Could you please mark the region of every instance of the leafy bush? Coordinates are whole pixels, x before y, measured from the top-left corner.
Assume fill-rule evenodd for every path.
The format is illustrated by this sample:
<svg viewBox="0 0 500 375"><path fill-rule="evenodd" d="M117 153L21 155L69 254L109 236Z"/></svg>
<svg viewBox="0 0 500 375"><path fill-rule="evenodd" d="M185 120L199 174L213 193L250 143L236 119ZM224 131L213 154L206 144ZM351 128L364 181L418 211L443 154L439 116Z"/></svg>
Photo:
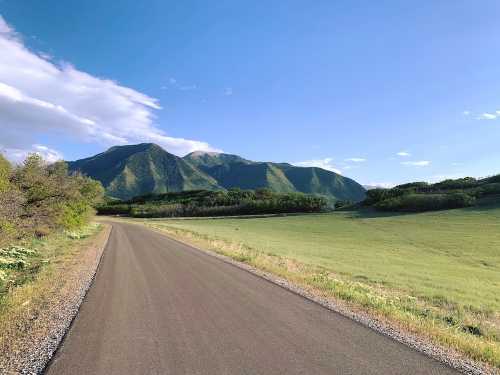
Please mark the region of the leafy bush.
<svg viewBox="0 0 500 375"><path fill-rule="evenodd" d="M376 204L375 208L385 211L397 211L420 212L467 207L473 205L476 199L465 193L453 193L451 194L409 194L384 200Z"/></svg>
<svg viewBox="0 0 500 375"><path fill-rule="evenodd" d="M30 236L43 237L58 229L65 229L78 228L87 222L94 211L93 206L102 198L103 189L100 183L78 174L69 175L66 163L62 162L47 164L38 154L32 154L27 157L23 164L15 167L10 166L7 160L0 155L0 246L4 246Z"/></svg>

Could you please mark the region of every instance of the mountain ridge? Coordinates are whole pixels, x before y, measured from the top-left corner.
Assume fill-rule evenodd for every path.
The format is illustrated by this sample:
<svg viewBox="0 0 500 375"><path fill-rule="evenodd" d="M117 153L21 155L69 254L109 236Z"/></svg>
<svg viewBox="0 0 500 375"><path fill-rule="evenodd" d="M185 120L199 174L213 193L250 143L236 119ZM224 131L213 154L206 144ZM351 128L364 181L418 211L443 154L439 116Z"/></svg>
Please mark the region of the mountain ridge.
<svg viewBox="0 0 500 375"><path fill-rule="evenodd" d="M287 163L257 162L249 160L237 155L212 152L195 151L183 157L179 157L170 153L154 143L143 143L135 145L114 146L103 152L84 159L68 162L70 171L78 171L100 181L103 185L108 195L122 199L128 199L134 196L152 193L163 193L173 191L196 190L225 190L233 188L250 189L266 188L278 192L299 192L324 196L332 202L339 200L361 201L365 196L365 189L354 180L317 167L298 167Z"/></svg>

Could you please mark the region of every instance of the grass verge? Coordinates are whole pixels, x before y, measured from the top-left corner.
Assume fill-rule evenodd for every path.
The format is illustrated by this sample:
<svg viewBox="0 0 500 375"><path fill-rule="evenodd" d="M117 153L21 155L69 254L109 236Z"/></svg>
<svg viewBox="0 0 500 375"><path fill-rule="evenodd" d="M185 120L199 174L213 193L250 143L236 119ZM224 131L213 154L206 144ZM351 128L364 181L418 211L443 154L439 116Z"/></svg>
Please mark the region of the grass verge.
<svg viewBox="0 0 500 375"><path fill-rule="evenodd" d="M90 224L78 231L63 232L50 235L43 239L33 239L16 246L11 246L0 250L0 348L4 348L18 336L26 334L30 329L31 323L35 321L42 310L46 309L63 284L66 272L75 268L79 264L80 256L96 239L97 234L101 232L102 228L101 224Z"/></svg>
<svg viewBox="0 0 500 375"><path fill-rule="evenodd" d="M384 215L374 217L350 213L343 213L275 218L196 220L141 220L147 225L165 232L175 238L218 253L281 277L321 297L342 301L351 309L365 312L400 329L425 338L436 344L453 349L469 358L500 369L500 324L498 292L498 269L500 257L497 246L500 242L499 225L497 221L500 210L480 212L472 210L454 210L447 212L413 215Z"/></svg>

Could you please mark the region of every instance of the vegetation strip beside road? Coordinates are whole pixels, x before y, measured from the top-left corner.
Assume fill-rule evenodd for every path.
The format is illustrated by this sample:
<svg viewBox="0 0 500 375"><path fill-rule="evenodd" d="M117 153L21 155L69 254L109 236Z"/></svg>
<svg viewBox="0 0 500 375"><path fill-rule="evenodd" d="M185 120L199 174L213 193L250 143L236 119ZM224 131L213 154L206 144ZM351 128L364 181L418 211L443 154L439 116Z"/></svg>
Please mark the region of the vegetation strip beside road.
<svg viewBox="0 0 500 375"><path fill-rule="evenodd" d="M42 240L34 242L32 247L36 255L26 261L29 265L25 268L25 281L0 297L0 368L3 373L40 373L52 356L70 325L93 279L110 231L110 227L96 224L91 224L78 231L53 234ZM30 265L38 264L36 274Z"/></svg>
<svg viewBox="0 0 500 375"><path fill-rule="evenodd" d="M285 279L323 299L340 302L350 310L359 313L368 313L379 322L447 349L456 362L460 356L465 364L467 358L485 363L498 369L500 365L498 278L498 227L495 220L500 214L498 209L485 210L465 209L430 214L369 217L355 217L354 213L341 213L322 215L310 215L279 218L196 220L128 220L146 224L182 241L217 253Z"/></svg>

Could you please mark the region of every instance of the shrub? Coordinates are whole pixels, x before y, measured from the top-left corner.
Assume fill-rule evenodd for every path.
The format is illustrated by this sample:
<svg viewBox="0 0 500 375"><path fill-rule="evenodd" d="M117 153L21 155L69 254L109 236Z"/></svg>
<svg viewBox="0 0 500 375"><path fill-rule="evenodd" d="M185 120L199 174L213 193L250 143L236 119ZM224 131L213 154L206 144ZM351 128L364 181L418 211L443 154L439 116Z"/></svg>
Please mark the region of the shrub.
<svg viewBox="0 0 500 375"><path fill-rule="evenodd" d="M88 221L93 212L93 205L100 201L104 191L100 183L78 174L69 175L66 163L62 162L47 164L37 153L28 156L22 165L12 168L4 158L0 156L0 247L28 236L43 237L58 229L73 228L80 227Z"/></svg>
<svg viewBox="0 0 500 375"><path fill-rule="evenodd" d="M378 210L387 211L397 211L420 212L446 209L459 208L470 206L474 204L475 199L469 195L464 193L453 193L451 194L409 194L393 198L387 199L376 204L375 206Z"/></svg>

